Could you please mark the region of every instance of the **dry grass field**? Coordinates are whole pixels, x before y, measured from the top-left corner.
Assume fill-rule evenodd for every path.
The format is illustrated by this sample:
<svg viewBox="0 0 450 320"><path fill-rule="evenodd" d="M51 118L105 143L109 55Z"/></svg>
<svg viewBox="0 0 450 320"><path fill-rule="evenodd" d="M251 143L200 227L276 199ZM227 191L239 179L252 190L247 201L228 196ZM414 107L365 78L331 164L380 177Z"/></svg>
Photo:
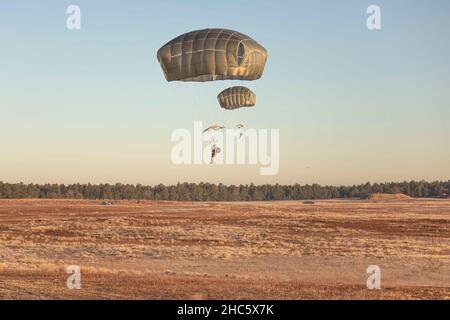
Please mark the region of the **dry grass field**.
<svg viewBox="0 0 450 320"><path fill-rule="evenodd" d="M317 201L311 205L300 201L243 203L201 202L114 201L112 206L103 206L100 201L76 200L0 200L0 298L5 299L435 299L450 298L450 200L435 200L395 199L390 201L370 200ZM70 265L81 266L81 290L71 290L66 287L66 268ZM377 264L381 269L381 290L368 290L366 267Z"/></svg>

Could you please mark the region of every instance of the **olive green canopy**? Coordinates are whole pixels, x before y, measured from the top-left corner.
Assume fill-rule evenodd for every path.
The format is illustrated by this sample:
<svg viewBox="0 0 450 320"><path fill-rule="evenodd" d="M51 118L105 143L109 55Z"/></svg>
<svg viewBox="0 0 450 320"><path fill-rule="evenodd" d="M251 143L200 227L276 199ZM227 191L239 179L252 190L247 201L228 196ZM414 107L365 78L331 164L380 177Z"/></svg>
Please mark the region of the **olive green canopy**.
<svg viewBox="0 0 450 320"><path fill-rule="evenodd" d="M241 86L236 86L224 90L217 96L219 103L222 108L230 110L239 108L244 107L250 107L256 105L256 95L249 89L245 87Z"/></svg>
<svg viewBox="0 0 450 320"><path fill-rule="evenodd" d="M167 81L198 81L229 80L254 80L259 79L262 75L267 58L267 52L265 48L260 45L254 40L243 34L235 31L224 29L202 29L204 30L193 31L177 37L166 44L158 50L157 57L160 63Z"/></svg>

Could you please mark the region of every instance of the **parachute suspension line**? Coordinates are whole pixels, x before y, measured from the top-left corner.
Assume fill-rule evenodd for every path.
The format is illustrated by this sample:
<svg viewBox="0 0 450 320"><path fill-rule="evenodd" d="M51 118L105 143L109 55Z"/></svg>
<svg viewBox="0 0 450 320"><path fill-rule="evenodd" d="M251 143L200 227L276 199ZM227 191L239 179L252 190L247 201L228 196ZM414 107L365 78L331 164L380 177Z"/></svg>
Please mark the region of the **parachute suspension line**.
<svg viewBox="0 0 450 320"><path fill-rule="evenodd" d="M234 126L234 112L233 110L231 111L225 112L226 114L225 119L226 121L225 125L226 129L232 129Z"/></svg>
<svg viewBox="0 0 450 320"><path fill-rule="evenodd" d="M218 100L221 107L226 110L228 114L226 116L227 122L226 124L227 128L239 129L239 135L241 138L243 131L243 127L241 123L237 123L237 118L235 113L239 114L239 109L245 107L251 107L255 106L256 102L256 95L249 89L245 87L240 86L236 86L223 90L218 96ZM237 126L240 125L240 127Z"/></svg>

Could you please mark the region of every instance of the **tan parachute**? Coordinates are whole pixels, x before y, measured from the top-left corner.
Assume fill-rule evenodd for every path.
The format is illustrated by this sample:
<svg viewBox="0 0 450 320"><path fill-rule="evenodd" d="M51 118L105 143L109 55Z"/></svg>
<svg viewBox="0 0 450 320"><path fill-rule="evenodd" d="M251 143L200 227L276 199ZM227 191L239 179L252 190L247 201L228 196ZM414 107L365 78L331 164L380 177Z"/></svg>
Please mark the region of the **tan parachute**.
<svg viewBox="0 0 450 320"><path fill-rule="evenodd" d="M218 125L217 125L213 125L209 127L204 130L203 133L217 131L223 130L226 127Z"/></svg>
<svg viewBox="0 0 450 320"><path fill-rule="evenodd" d="M204 29L186 33L173 39L158 50L157 57L160 63L167 81L198 81L229 80L254 80L258 79L262 76L267 58L267 50L248 36L236 31L225 29Z"/></svg>
<svg viewBox="0 0 450 320"><path fill-rule="evenodd" d="M217 97L217 98L221 107L228 110L231 110L243 107L253 107L256 103L256 95L249 89L245 87L240 86L236 86L223 90Z"/></svg>

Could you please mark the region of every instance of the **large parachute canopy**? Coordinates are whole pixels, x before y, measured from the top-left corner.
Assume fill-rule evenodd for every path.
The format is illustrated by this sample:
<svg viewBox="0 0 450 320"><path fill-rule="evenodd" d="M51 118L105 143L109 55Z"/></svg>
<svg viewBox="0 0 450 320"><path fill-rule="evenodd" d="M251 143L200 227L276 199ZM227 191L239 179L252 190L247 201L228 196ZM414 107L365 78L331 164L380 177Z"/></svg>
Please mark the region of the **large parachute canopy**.
<svg viewBox="0 0 450 320"><path fill-rule="evenodd" d="M166 44L158 50L157 57L160 63L167 81L197 81L201 82L205 81L222 80L254 80L258 79L262 76L267 58L267 51L253 39L241 33L232 30L222 29L204 29L187 33L177 37Z"/></svg>
<svg viewBox="0 0 450 320"><path fill-rule="evenodd" d="M223 90L217 97L217 98L221 107L228 110L231 110L243 107L250 107L256 105L256 95L249 89L245 87L241 86L236 86Z"/></svg>

